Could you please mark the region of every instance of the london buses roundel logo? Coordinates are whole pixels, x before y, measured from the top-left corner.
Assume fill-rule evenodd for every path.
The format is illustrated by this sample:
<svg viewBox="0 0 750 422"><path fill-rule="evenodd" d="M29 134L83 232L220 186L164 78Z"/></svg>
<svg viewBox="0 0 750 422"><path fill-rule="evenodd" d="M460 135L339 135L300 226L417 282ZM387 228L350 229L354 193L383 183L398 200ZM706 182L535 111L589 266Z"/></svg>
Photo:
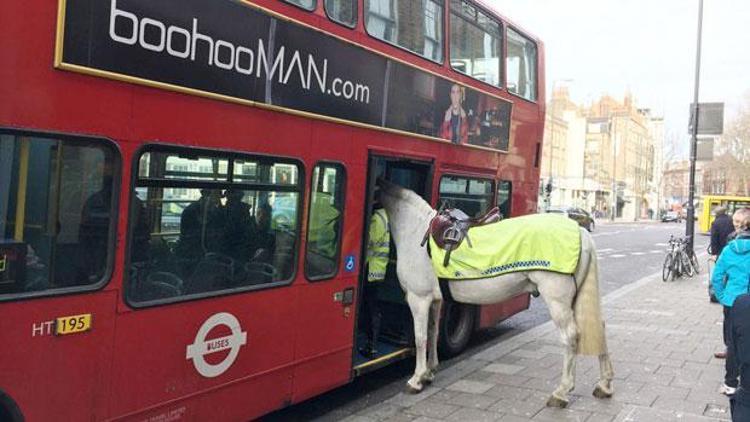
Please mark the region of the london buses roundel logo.
<svg viewBox="0 0 750 422"><path fill-rule="evenodd" d="M186 351L186 357L189 361L191 358L196 369L203 377L212 378L221 375L231 366L237 357L242 346L246 344L247 340L247 333L242 331L238 319L230 313L223 312L212 315L204 322L198 331L194 340L193 344L188 345ZM210 331L219 326L225 326L231 330L231 334L226 336L209 339L206 338ZM214 364L207 362L205 358L206 356L229 349L228 355L221 362Z"/></svg>

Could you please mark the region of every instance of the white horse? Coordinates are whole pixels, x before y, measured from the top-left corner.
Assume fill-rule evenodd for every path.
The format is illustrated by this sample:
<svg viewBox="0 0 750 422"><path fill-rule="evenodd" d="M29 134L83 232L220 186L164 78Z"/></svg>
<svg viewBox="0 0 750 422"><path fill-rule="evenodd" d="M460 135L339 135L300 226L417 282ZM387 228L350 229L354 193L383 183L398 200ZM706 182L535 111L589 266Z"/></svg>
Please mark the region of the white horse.
<svg viewBox="0 0 750 422"><path fill-rule="evenodd" d="M581 249L575 274L571 275L542 271L516 272L484 279L465 280L449 283L450 292L456 302L480 305L498 303L525 292L538 292L547 304L552 319L560 332L565 349L561 382L547 402L547 406L564 407L568 405L568 393L574 389L576 354L594 355L599 357L600 378L593 392L596 398L607 398L613 395L613 370L607 349L603 322L601 317L596 250L591 235L581 228ZM433 381L438 364L437 349L439 320L443 297L427 249L419 245L436 211L416 193L383 180L379 180L380 191L379 198L389 217L392 237L397 250L397 275L413 317L416 349L416 366L414 375L407 381L407 391L414 393L420 392L425 384Z"/></svg>

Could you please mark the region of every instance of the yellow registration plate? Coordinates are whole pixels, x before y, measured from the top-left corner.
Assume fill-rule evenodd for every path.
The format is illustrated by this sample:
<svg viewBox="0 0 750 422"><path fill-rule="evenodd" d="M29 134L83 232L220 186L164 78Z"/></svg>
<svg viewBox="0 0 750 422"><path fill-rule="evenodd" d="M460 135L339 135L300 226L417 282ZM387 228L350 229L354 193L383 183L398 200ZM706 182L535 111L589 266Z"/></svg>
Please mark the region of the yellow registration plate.
<svg viewBox="0 0 750 422"><path fill-rule="evenodd" d="M70 316L60 317L56 319L56 329L55 334L60 335L64 335L78 333L90 330L91 326L92 314L81 314Z"/></svg>

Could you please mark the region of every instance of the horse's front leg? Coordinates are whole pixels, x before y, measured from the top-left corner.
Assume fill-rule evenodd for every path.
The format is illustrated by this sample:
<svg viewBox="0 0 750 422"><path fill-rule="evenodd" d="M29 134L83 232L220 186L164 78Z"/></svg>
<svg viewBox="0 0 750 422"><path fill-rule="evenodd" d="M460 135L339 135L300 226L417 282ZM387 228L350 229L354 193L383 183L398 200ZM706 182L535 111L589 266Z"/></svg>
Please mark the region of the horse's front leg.
<svg viewBox="0 0 750 422"><path fill-rule="evenodd" d="M432 301L432 297L421 297L411 293L407 293L406 298L412 314L414 323L414 332L416 352L416 365L414 374L407 383L407 391L410 393L420 393L424 387L423 382L428 372L426 358L428 334L429 314Z"/></svg>
<svg viewBox="0 0 750 422"><path fill-rule="evenodd" d="M429 344L427 368L427 372L422 380L427 383L431 383L434 379L439 364L438 355L438 339L439 327L442 305L442 297L436 297L432 302L430 308L430 316L427 340Z"/></svg>

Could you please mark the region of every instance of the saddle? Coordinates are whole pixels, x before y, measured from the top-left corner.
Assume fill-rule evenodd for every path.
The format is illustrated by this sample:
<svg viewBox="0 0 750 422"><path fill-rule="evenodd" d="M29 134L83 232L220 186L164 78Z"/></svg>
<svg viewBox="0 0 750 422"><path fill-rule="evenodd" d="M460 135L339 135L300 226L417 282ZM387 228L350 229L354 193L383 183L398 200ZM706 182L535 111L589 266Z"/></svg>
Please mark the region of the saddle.
<svg viewBox="0 0 750 422"><path fill-rule="evenodd" d="M425 245L431 235L436 244L447 252L443 262L443 266L447 267L450 260L450 255L461 243L465 238L469 247L472 247L471 241L468 235L469 228L485 225L499 221L503 218L498 207L494 207L484 215L472 218L459 209L452 208L446 209L440 209L436 215L431 221L421 243L421 247Z"/></svg>

